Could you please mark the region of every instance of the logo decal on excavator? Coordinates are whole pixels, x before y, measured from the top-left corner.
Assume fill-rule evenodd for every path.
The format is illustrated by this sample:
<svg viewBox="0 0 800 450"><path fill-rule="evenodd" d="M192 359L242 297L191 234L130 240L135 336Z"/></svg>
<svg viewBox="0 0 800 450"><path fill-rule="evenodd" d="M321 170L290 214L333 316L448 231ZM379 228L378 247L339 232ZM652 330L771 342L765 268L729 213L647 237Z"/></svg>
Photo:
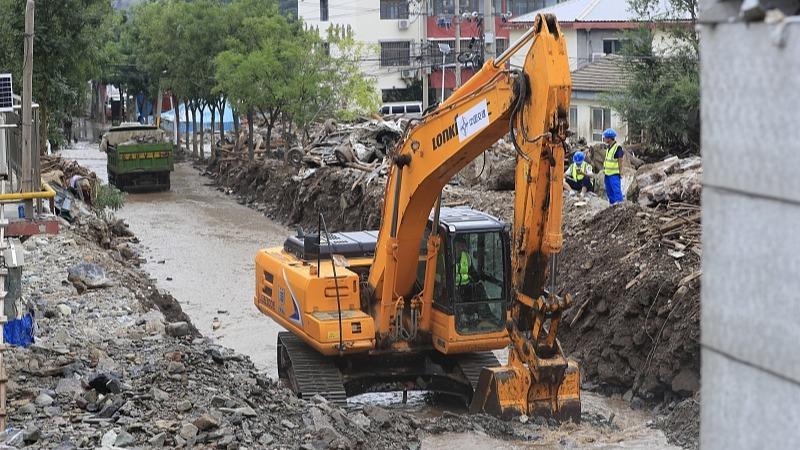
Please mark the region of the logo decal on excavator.
<svg viewBox="0 0 800 450"><path fill-rule="evenodd" d="M436 136L432 138L432 144L433 150L436 150L458 134L457 123L453 123L453 124L441 131Z"/></svg>
<svg viewBox="0 0 800 450"><path fill-rule="evenodd" d="M457 119L458 123L458 131L459 141L462 142L485 127L489 124L488 105L485 99L471 108L464 114Z"/></svg>
<svg viewBox="0 0 800 450"><path fill-rule="evenodd" d="M299 309L299 305L296 297L292 289L285 271L283 268L282 272L283 278L292 300L294 309L292 315L288 317L302 326L303 324L302 316Z"/></svg>

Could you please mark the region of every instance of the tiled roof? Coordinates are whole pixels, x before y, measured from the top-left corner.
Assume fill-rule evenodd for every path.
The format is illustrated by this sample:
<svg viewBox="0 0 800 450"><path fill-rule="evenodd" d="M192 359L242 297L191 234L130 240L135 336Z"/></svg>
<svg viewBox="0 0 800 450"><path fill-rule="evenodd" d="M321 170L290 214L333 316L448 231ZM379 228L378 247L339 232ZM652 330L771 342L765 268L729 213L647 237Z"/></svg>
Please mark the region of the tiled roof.
<svg viewBox="0 0 800 450"><path fill-rule="evenodd" d="M642 17L629 9L628 0L568 0L561 3L510 19L512 23L531 23L538 13L550 13L555 15L559 22L632 22L642 21ZM647 15L652 20L691 20L687 14L681 15L670 6L669 0L659 0L657 6Z"/></svg>
<svg viewBox="0 0 800 450"><path fill-rule="evenodd" d="M630 80L630 76L626 71L622 63L622 57L617 55L608 55L596 59L592 62L572 72L572 91L607 92L617 90L624 88Z"/></svg>

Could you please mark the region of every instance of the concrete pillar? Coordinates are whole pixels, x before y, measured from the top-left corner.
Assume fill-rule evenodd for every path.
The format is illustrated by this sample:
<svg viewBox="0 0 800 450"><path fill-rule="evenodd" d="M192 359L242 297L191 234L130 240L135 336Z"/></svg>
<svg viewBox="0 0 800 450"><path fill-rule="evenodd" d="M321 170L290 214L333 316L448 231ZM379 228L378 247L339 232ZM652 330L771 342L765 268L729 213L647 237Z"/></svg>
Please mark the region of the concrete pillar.
<svg viewBox="0 0 800 450"><path fill-rule="evenodd" d="M701 77L702 153L704 162L702 317L701 321L702 355L701 449L800 449L800 272L800 190L796 184L793 167L799 164L800 129L800 23L766 24L760 21L746 24L739 19L740 1L701 1Z"/></svg>

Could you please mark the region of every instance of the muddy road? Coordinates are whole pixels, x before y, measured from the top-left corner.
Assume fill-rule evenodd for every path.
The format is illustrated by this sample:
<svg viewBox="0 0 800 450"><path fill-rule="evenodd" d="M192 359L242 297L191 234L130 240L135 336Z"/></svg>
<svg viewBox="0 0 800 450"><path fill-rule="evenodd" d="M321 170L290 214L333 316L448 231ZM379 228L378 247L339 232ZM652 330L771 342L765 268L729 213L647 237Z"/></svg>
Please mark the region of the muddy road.
<svg viewBox="0 0 800 450"><path fill-rule="evenodd" d="M254 257L260 247L281 245L290 231L253 210L240 205L212 187L189 163L178 163L171 178L172 188L169 192L130 194L126 197L125 206L116 214L127 222L144 246L145 270L156 280L159 287L167 290L176 297L197 328L206 335L215 337L222 344L250 357L258 367L277 378L275 357L277 333L281 330L279 326L258 311L252 304L254 284ZM96 145L87 144L62 152L62 156L77 160L103 178L106 173L105 154L98 151ZM214 317L219 320L219 328L213 330Z"/></svg>
<svg viewBox="0 0 800 450"><path fill-rule="evenodd" d="M143 245L144 268L157 282L158 286L173 294L199 330L207 336L213 336L222 344L250 357L258 367L272 377L277 377L275 362L275 343L280 327L258 312L252 304L254 255L260 247L281 245L291 231L218 191L188 163L178 163L172 176L172 189L168 192L127 195L124 208L116 214L128 223ZM531 442L504 441L472 433L452 433L427 437L421 448L433 450L457 447L464 450L491 448L502 449L584 448L603 449L676 449L668 443L663 433L649 425L652 417L647 411L633 411L623 400L583 392L583 410L593 417L612 418L613 427L600 426L593 420L580 425L568 424L546 429ZM441 415L442 411L465 412L457 407L430 404L424 394L412 393L409 404L402 405L399 394L371 394L350 400L351 405L362 403L378 403L388 408L398 408L425 417ZM97 144L81 143L61 153L65 158L74 159L93 170L101 177L105 176L105 155L97 150ZM212 325L216 316L221 326L215 330Z"/></svg>

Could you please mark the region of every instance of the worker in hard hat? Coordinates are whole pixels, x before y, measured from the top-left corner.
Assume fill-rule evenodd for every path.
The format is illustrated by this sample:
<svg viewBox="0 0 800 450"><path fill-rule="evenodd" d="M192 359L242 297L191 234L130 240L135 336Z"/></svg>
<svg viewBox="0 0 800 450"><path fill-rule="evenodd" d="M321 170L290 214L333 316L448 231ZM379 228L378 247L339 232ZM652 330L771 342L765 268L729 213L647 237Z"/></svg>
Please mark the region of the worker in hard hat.
<svg viewBox="0 0 800 450"><path fill-rule="evenodd" d="M565 180L564 178L565 189L570 189L577 192L582 196L589 192L593 192L592 171L592 167L589 163L585 161L585 155L583 151L578 151L573 155L572 162L565 172Z"/></svg>
<svg viewBox="0 0 800 450"><path fill-rule="evenodd" d="M610 204L613 205L621 202L624 200L621 182L621 169L624 152L621 146L616 141L617 134L614 129L608 128L603 133L603 140L607 147L605 153L603 173L604 171L604 182L607 195Z"/></svg>

